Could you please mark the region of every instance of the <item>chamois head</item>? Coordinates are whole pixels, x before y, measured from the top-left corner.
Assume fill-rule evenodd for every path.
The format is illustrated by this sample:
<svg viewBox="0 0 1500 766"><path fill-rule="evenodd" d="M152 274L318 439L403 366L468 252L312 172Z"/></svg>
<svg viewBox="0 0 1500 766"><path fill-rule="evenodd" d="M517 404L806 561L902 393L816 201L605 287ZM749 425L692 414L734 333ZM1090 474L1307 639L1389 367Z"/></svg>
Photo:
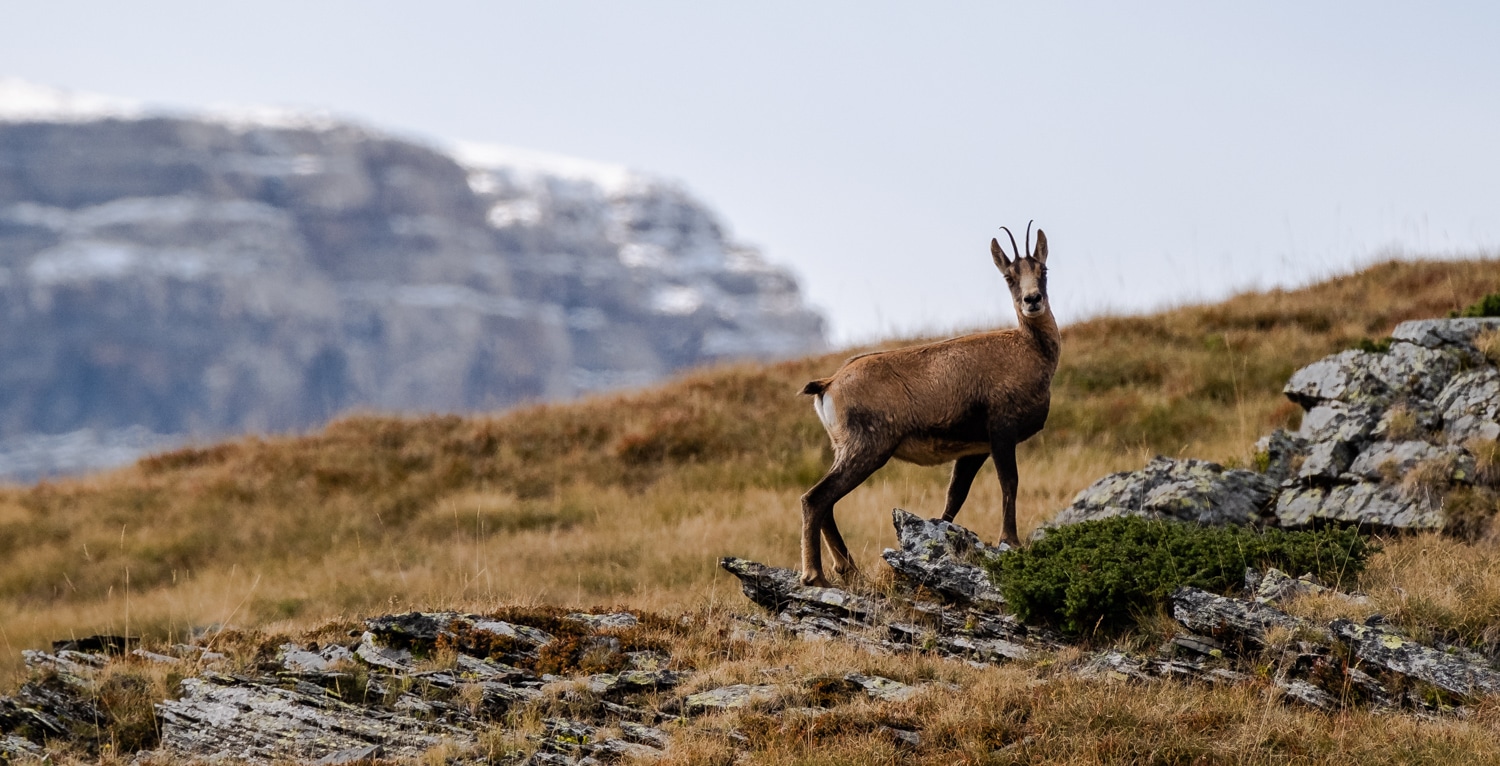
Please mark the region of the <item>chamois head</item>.
<svg viewBox="0 0 1500 766"><path fill-rule="evenodd" d="M1010 239L1015 258L1008 258L997 239L992 239L991 250L993 260L1006 280L1018 315L1027 319L1038 317L1048 310L1046 263L1048 248L1044 232L1038 228L1034 251L1031 246L1029 221L1027 231L1028 255L1022 256L1009 229L1002 226Z"/></svg>

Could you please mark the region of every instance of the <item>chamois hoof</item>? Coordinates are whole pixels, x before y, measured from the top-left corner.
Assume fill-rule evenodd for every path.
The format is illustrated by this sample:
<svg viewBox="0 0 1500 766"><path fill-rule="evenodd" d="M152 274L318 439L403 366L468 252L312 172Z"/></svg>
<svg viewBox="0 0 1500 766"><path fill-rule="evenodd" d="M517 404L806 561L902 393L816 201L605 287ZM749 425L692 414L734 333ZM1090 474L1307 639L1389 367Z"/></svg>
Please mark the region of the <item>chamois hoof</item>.
<svg viewBox="0 0 1500 766"><path fill-rule="evenodd" d="M831 587L831 585L824 575L820 572L804 572L800 579L802 585L809 587Z"/></svg>

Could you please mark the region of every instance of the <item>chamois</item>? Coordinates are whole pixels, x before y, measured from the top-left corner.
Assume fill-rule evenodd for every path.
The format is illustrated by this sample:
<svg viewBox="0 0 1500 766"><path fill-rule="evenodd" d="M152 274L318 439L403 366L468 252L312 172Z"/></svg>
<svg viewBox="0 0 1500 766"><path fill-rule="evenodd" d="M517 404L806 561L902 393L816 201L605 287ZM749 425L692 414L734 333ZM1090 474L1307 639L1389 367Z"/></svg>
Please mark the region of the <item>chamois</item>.
<svg viewBox="0 0 1500 766"><path fill-rule="evenodd" d="M827 586L821 559L822 540L826 540L835 558L835 571L844 578L856 570L834 519L834 505L893 457L920 465L936 465L955 460L942 519L952 522L966 499L975 476L988 457L993 456L1002 489L1004 516L1002 542L1019 546L1015 509L1018 480L1015 447L1042 429L1049 413L1051 382L1059 360L1061 337L1047 297L1047 238L1038 228L1034 252L1027 227L1028 255L1022 256L1009 229L1004 227L1016 258L1009 259L996 238L991 241L991 257L1007 282L1019 321L1019 328L973 334L934 343L852 357L831 377L809 382L800 393L814 396L814 408L832 443L835 459L827 474L802 496L801 581L807 585Z"/></svg>

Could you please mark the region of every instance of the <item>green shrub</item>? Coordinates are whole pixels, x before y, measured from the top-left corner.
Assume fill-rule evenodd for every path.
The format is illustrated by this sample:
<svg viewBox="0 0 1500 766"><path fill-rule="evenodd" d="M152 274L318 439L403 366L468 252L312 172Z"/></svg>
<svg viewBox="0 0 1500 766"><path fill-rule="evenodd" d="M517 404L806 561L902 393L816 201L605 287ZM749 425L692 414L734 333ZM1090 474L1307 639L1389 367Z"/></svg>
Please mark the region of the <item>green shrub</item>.
<svg viewBox="0 0 1500 766"><path fill-rule="evenodd" d="M1130 517L1119 517L1060 527L1027 548L999 556L987 565L1012 610L1024 621L1040 620L1056 624L1069 634L1097 630L1110 632L1130 626L1136 617L1153 612L1177 586L1188 585L1224 594L1242 587L1245 568L1274 566L1296 575L1309 572L1330 583L1357 576L1376 547L1354 528L1298 532L1208 527Z"/></svg>
<svg viewBox="0 0 1500 766"><path fill-rule="evenodd" d="M1451 312L1449 316L1460 317L1500 317L1500 293L1492 293L1486 295L1478 301L1459 312Z"/></svg>
<svg viewBox="0 0 1500 766"><path fill-rule="evenodd" d="M1362 338L1356 345L1357 349L1365 352L1382 354L1387 353L1390 349L1392 342L1391 338L1374 339L1366 338Z"/></svg>

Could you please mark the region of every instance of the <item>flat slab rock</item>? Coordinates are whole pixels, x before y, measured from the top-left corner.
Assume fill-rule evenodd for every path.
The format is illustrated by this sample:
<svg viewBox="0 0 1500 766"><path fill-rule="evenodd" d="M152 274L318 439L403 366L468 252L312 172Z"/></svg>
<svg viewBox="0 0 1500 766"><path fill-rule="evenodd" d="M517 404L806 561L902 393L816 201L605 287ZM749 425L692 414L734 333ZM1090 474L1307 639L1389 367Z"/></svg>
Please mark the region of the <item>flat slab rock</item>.
<svg viewBox="0 0 1500 766"><path fill-rule="evenodd" d="M205 678L188 678L181 683L181 697L160 703L156 708L161 728L161 749L179 757L210 760L229 759L263 763L278 760L315 760L341 752L380 744L387 757L414 758L444 742L472 743L474 734L455 728L424 722L398 714L378 713L341 702L331 697L236 681L226 677L221 684Z"/></svg>
<svg viewBox="0 0 1500 766"><path fill-rule="evenodd" d="M1244 525L1262 522L1277 489L1274 479L1252 471L1229 469L1211 462L1191 459L1181 460L1158 456L1142 469L1112 474L1101 479L1078 494L1071 505L1061 511L1045 526L1054 527L1090 520L1130 515L1217 525L1235 524Z"/></svg>
<svg viewBox="0 0 1500 766"><path fill-rule="evenodd" d="M1331 632L1350 646L1356 657L1367 663L1386 668L1437 687L1460 697L1471 698L1500 693L1500 673L1451 653L1420 644L1382 627L1358 624L1345 620L1336 620L1330 624Z"/></svg>

